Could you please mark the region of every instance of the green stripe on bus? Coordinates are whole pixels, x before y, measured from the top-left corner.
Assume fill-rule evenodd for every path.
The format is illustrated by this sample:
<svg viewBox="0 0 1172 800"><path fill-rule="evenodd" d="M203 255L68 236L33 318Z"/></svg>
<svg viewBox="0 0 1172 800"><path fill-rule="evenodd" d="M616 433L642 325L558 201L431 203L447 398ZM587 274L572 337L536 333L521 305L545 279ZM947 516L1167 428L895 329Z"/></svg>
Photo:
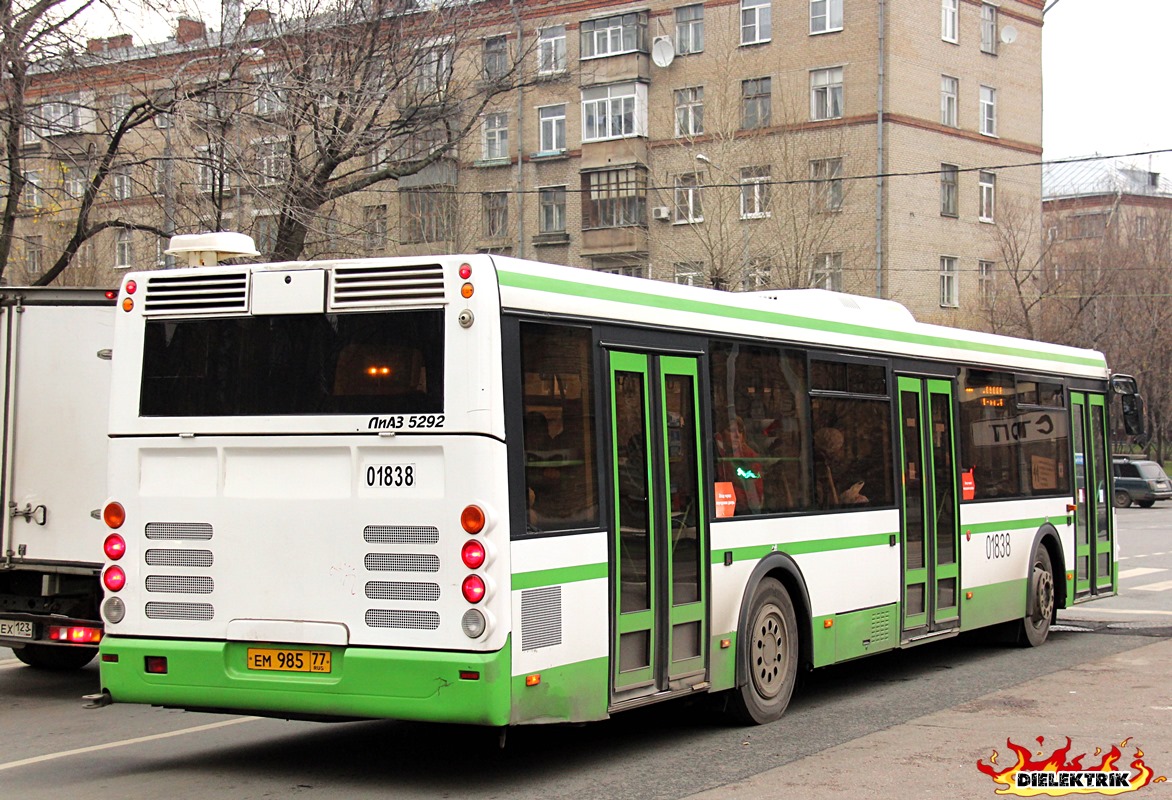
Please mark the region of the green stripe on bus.
<svg viewBox="0 0 1172 800"><path fill-rule="evenodd" d="M513 574L512 579L512 589L517 590L534 588L602 578L606 578L610 572L607 563L590 564Z"/></svg>
<svg viewBox="0 0 1172 800"><path fill-rule="evenodd" d="M732 552L734 561L758 561L773 552L779 552L791 555L795 555L879 546L890 546L891 539L896 533L875 534L819 540L811 540L773 545L763 545L726 549L713 549L710 560L714 566L724 564L724 553Z"/></svg>
<svg viewBox="0 0 1172 800"><path fill-rule="evenodd" d="M817 331L867 337L875 339L956 349L973 352L1051 361L1081 366L1106 368L1105 360L1090 357L1053 353L1040 354L1035 350L994 344L960 341L945 337L895 331L850 323L840 323L814 319L760 309L735 308L706 302L603 287L563 280L499 270L498 277L500 285L607 301L758 322L777 324Z"/></svg>
<svg viewBox="0 0 1172 800"><path fill-rule="evenodd" d="M1065 515L1053 515L1055 516L1016 520L1009 520L961 526L964 532L973 534L996 533L1014 530L1032 529L1036 530L1048 523L1055 524L1052 520L1058 519L1061 524L1066 524Z"/></svg>

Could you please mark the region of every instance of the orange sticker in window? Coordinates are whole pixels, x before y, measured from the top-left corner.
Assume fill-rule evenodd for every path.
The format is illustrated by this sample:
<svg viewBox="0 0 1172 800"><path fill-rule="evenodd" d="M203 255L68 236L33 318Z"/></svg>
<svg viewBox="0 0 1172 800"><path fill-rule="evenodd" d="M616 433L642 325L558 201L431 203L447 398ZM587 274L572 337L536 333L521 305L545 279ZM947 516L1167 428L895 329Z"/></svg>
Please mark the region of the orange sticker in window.
<svg viewBox="0 0 1172 800"><path fill-rule="evenodd" d="M736 498L732 482L715 482L716 510L716 514L717 518L726 518L734 516L736 503Z"/></svg>

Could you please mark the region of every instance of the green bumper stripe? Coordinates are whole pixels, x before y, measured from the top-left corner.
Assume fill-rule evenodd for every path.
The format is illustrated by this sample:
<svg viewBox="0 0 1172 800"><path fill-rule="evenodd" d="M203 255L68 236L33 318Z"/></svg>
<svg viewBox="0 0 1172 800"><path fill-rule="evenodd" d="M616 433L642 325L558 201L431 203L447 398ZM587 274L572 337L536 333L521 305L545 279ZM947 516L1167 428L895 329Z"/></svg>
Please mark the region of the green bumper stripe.
<svg viewBox="0 0 1172 800"><path fill-rule="evenodd" d="M493 653L446 652L322 646L311 649L331 651L332 671L327 675L249 670L245 664L248 647L271 646L239 642L132 639L109 636L101 642L101 683L115 702L140 703L185 708L214 708L240 712L435 721L500 726L510 721L511 645ZM143 662L146 656L166 656L168 674L148 674ZM461 671L478 672L478 680L461 679Z"/></svg>
<svg viewBox="0 0 1172 800"><path fill-rule="evenodd" d="M1060 519L1062 524L1066 523L1065 515L1056 515L1050 518L1045 517L1019 520L1011 520L962 526L962 533L982 534L987 533L998 533L1013 530L1031 529L1035 531L1047 523L1053 524L1052 519Z"/></svg>
<svg viewBox="0 0 1172 800"><path fill-rule="evenodd" d="M609 659L605 657L546 669L534 673L540 680L533 685L527 685L527 675L517 675L512 677L512 690L515 701L511 720L514 724L535 723L584 722L608 718L609 686Z"/></svg>
<svg viewBox="0 0 1172 800"><path fill-rule="evenodd" d="M898 534L875 534L819 540L811 540L775 545L762 545L731 549L734 561L755 561L763 558L772 552L780 552L793 555L880 546L889 546L891 537ZM729 549L721 549L712 551L711 558L712 565L724 564L724 554Z"/></svg>
<svg viewBox="0 0 1172 800"><path fill-rule="evenodd" d="M570 281L498 270L499 283L505 286L684 312L781 325L821 332L828 332L897 342L963 350L986 354L995 354L1099 368L1105 368L1104 359L1056 353L1040 354L1036 351L1019 347L960 341L945 337L896 331L848 323L838 323L759 309L734 308L711 303L625 290L618 290Z"/></svg>
<svg viewBox="0 0 1172 800"><path fill-rule="evenodd" d="M604 563L592 564L520 573L512 575L512 589L517 590L534 588L602 578L606 578L609 574L608 565Z"/></svg>

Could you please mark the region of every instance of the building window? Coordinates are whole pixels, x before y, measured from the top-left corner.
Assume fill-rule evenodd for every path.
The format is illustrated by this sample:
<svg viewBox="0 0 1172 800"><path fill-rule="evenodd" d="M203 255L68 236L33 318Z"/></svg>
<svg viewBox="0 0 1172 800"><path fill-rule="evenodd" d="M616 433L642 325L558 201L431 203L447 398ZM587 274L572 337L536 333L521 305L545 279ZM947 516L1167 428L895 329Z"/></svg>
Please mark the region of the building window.
<svg viewBox="0 0 1172 800"><path fill-rule="evenodd" d="M742 129L750 129L770 126L771 120L771 78L767 77L742 81Z"/></svg>
<svg viewBox="0 0 1172 800"><path fill-rule="evenodd" d="M646 83L625 83L607 86L586 88L582 90L583 104L583 141L596 141L646 135Z"/></svg>
<svg viewBox="0 0 1172 800"><path fill-rule="evenodd" d="M419 103L434 102L442 98L446 92L452 71L452 54L450 49L445 47L432 47L418 54L415 59L414 84L414 102Z"/></svg>
<svg viewBox="0 0 1172 800"><path fill-rule="evenodd" d="M647 265L629 258L619 257L615 258L605 257L591 258L591 268L595 271L611 274L631 277L646 278Z"/></svg>
<svg viewBox="0 0 1172 800"><path fill-rule="evenodd" d="M629 168L582 173L583 207L583 227L588 229L617 227L646 226L646 202L647 180L645 171L638 168Z"/></svg>
<svg viewBox="0 0 1172 800"><path fill-rule="evenodd" d="M773 264L768 258L758 257L750 259L746 266L743 274L742 291L753 291L767 288L773 281Z"/></svg>
<svg viewBox="0 0 1172 800"><path fill-rule="evenodd" d="M978 288L979 298L983 308L990 308L994 305L996 287L995 282L994 262L982 260L978 262Z"/></svg>
<svg viewBox="0 0 1172 800"><path fill-rule="evenodd" d="M997 20L998 14L997 7L989 3L984 3L981 8L981 50L986 53L996 55L998 38L997 31Z"/></svg>
<svg viewBox="0 0 1172 800"><path fill-rule="evenodd" d="M39 277L43 273L44 269L43 258L44 254L43 237L39 235L28 236L25 242L24 248L25 252L25 265L27 274L31 278Z"/></svg>
<svg viewBox="0 0 1172 800"><path fill-rule="evenodd" d="M941 38L945 41L953 43L958 43L958 35L959 27L958 22L959 0L942 0L941 33Z"/></svg>
<svg viewBox="0 0 1172 800"><path fill-rule="evenodd" d="M834 119L841 118L843 114L843 71L841 67L813 70L810 74L811 96L811 118L815 120Z"/></svg>
<svg viewBox="0 0 1172 800"><path fill-rule="evenodd" d="M953 76L941 75L941 124L951 127L958 127L958 108L959 80Z"/></svg>
<svg viewBox="0 0 1172 800"><path fill-rule="evenodd" d="M539 233L561 233L566 231L566 187L562 186L539 188Z"/></svg>
<svg viewBox="0 0 1172 800"><path fill-rule="evenodd" d="M276 184L286 176L285 141L277 139L278 140L263 140L257 143L257 158L258 182L262 185L270 186Z"/></svg>
<svg viewBox="0 0 1172 800"><path fill-rule="evenodd" d="M554 153L566 151L566 108L564 104L539 108L539 150L543 153Z"/></svg>
<svg viewBox="0 0 1172 800"><path fill-rule="evenodd" d="M77 96L69 96L41 104L39 111L43 134L47 136L65 135L82 131L86 126L86 118L92 116L92 111L82 106L80 100Z"/></svg>
<svg viewBox="0 0 1172 800"><path fill-rule="evenodd" d="M958 291L957 257L940 256L940 307L954 308L959 306Z"/></svg>
<svg viewBox="0 0 1172 800"><path fill-rule="evenodd" d="M675 100L675 137L687 137L700 135L704 133L703 120L703 113L704 91L703 87L692 87L675 90L674 94Z"/></svg>
<svg viewBox="0 0 1172 800"><path fill-rule="evenodd" d="M701 261L692 261L688 262L678 262L673 264L673 280L676 284L692 286L701 286L705 285L705 264Z"/></svg>
<svg viewBox="0 0 1172 800"><path fill-rule="evenodd" d="M815 34L843 30L843 0L810 0L810 33Z"/></svg>
<svg viewBox="0 0 1172 800"><path fill-rule="evenodd" d="M509 57L507 40L505 36L494 36L484 40L482 57L483 63L483 76L485 80L491 82L498 81L509 73Z"/></svg>
<svg viewBox="0 0 1172 800"><path fill-rule="evenodd" d="M843 162L841 158L815 160L810 162L814 209L820 211L837 211L842 208L844 196L843 167Z"/></svg>
<svg viewBox="0 0 1172 800"><path fill-rule="evenodd" d="M401 222L402 238L405 243L432 243L450 240L454 226L455 210L455 195L448 187L432 186L401 192Z"/></svg>
<svg viewBox="0 0 1172 800"><path fill-rule="evenodd" d="M112 173L112 195L114 200L121 201L129 200L133 194L132 187L131 168L127 165L124 165L113 168Z"/></svg>
<svg viewBox="0 0 1172 800"><path fill-rule="evenodd" d="M84 196L88 181L88 177L84 168L76 166L66 166L63 171L62 186L65 193L69 197L76 200L80 200Z"/></svg>
<svg viewBox="0 0 1172 800"><path fill-rule="evenodd" d="M580 25L581 41L581 58L584 59L633 52L647 52L646 36L647 20L647 12L638 12L600 19L585 20Z"/></svg>
<svg viewBox="0 0 1172 800"><path fill-rule="evenodd" d="M1091 213L1067 217L1065 221L1067 239L1101 238L1106 234L1107 214L1103 213Z"/></svg>
<svg viewBox="0 0 1172 800"><path fill-rule="evenodd" d="M117 93L111 96L110 103L110 126L111 130L117 129L126 119L132 106L132 100L130 94L126 93Z"/></svg>
<svg viewBox="0 0 1172 800"><path fill-rule="evenodd" d="M767 166L749 166L740 169L740 215L742 219L758 219L770 216L770 192L771 168Z"/></svg>
<svg viewBox="0 0 1172 800"><path fill-rule="evenodd" d="M811 287L841 292L843 288L843 276L842 271L843 255L840 251L835 253L820 253L815 256L811 279Z"/></svg>
<svg viewBox="0 0 1172 800"><path fill-rule="evenodd" d="M674 221L678 223L695 223L703 221L702 205L701 200L700 177L699 173L689 173L676 176L674 190Z"/></svg>
<svg viewBox="0 0 1172 800"><path fill-rule="evenodd" d="M286 101L285 89L281 84L281 77L276 71L256 72L257 87L256 85L255 111L258 116L271 116L279 113L284 110Z"/></svg>
<svg viewBox="0 0 1172 800"><path fill-rule="evenodd" d="M388 231L387 216L387 209L385 205L375 205L363 207L363 243L365 251L369 253L381 251L386 248Z"/></svg>
<svg viewBox="0 0 1172 800"><path fill-rule="evenodd" d="M481 194L481 199L483 223L483 235L487 238L505 238L508 234L508 194L504 192L487 192Z"/></svg>
<svg viewBox="0 0 1172 800"><path fill-rule="evenodd" d="M26 182L24 190L26 206L32 208L40 208L43 203L42 182L41 175L39 170L29 170L24 173L24 177Z"/></svg>
<svg viewBox="0 0 1172 800"><path fill-rule="evenodd" d="M994 173L981 171L979 175L979 219L983 222L994 222L996 177Z"/></svg>
<svg viewBox="0 0 1172 800"><path fill-rule="evenodd" d="M499 112L484 115L483 130L483 159L488 160L509 159L508 128L508 113Z"/></svg>
<svg viewBox="0 0 1172 800"><path fill-rule="evenodd" d="M134 263L133 240L133 232L126 229L121 229L117 231L116 240L115 268L127 268L132 267Z"/></svg>
<svg viewBox="0 0 1172 800"><path fill-rule="evenodd" d="M196 160L197 180L198 191L205 193L211 193L220 188L226 188L228 184L228 174L225 169L222 146L214 145L195 148L194 155Z"/></svg>
<svg viewBox="0 0 1172 800"><path fill-rule="evenodd" d="M745 45L763 43L771 40L771 0L741 0L741 37L740 44Z"/></svg>
<svg viewBox="0 0 1172 800"><path fill-rule="evenodd" d="M540 30L538 44L539 74L546 75L564 73L567 67L566 42L566 30L564 25L559 25L546 28Z"/></svg>
<svg viewBox="0 0 1172 800"><path fill-rule="evenodd" d="M704 8L702 4L681 7L675 9L676 43L676 52L680 55L699 53L704 50Z"/></svg>
<svg viewBox="0 0 1172 800"><path fill-rule="evenodd" d="M985 86L980 86L980 132L985 135L992 136L997 136L996 97L996 89Z"/></svg>
<svg viewBox="0 0 1172 800"><path fill-rule="evenodd" d="M940 171L941 203L940 213L944 216L958 217L958 190L959 166L950 164L941 164Z"/></svg>

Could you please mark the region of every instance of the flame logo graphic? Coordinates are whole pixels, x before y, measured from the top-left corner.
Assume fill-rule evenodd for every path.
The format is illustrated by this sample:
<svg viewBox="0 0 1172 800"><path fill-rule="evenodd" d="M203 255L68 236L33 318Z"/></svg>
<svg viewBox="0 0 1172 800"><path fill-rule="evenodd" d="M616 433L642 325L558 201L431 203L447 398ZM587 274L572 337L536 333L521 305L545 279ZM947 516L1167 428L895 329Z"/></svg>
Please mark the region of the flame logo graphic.
<svg viewBox="0 0 1172 800"><path fill-rule="evenodd" d="M1058 748L1050 756L1037 760L1031 756L1030 750L1007 739L1007 745L1017 756L1016 764L1002 770L997 769L998 753L994 750L987 764L978 759L977 768L998 783L997 794L1025 797L1083 795L1099 795L1114 796L1135 791L1151 783L1165 782L1165 776L1155 777L1152 769L1143 762L1143 752L1137 747L1128 772L1117 769L1116 764L1123 756L1120 747L1127 747L1129 738L1117 746L1112 746L1097 765L1084 767L1081 762L1086 757L1085 753L1068 760L1072 742L1067 736L1065 746ZM1102 748L1096 748L1095 757L1102 755ZM1044 737L1037 737L1039 746L1043 745Z"/></svg>

